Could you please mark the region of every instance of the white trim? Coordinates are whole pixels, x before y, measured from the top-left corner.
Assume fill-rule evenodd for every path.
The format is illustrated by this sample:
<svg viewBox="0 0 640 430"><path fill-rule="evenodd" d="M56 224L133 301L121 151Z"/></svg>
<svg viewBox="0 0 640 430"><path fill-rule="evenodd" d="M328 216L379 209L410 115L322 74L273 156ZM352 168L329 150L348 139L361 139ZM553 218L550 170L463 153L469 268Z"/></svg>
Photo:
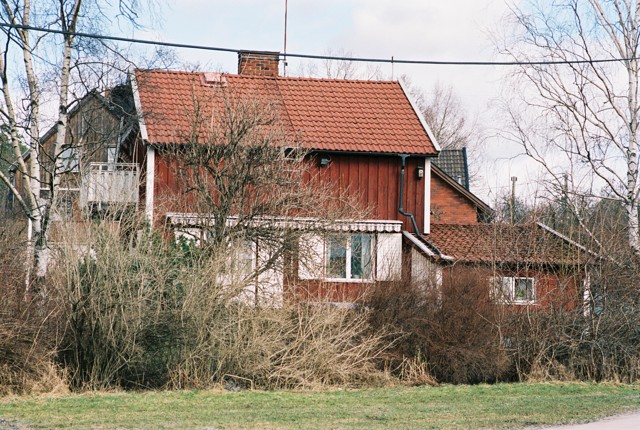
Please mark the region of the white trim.
<svg viewBox="0 0 640 430"><path fill-rule="evenodd" d="M147 220L151 226L153 225L154 207L154 192L155 170L155 149L151 146L147 146L146 160L147 164L145 178L145 212Z"/></svg>
<svg viewBox="0 0 640 430"><path fill-rule="evenodd" d="M132 89L136 111L138 117L140 133L144 142L148 141L148 135L144 119L137 80L135 72L135 68L132 67L129 72Z"/></svg>
<svg viewBox="0 0 640 430"><path fill-rule="evenodd" d="M323 277L322 281L329 282L341 282L364 283L372 283L376 281L377 269L376 265L377 247L376 234L356 232L348 232L350 233L343 236L345 240L345 277ZM368 236L370 239L370 262L371 266L370 277L364 278L356 278L352 277L352 235ZM331 238L327 237L324 242L324 273L326 274L330 258L330 242Z"/></svg>
<svg viewBox="0 0 640 430"><path fill-rule="evenodd" d="M500 275L491 277L490 281L491 287L494 291L492 292L496 298L505 303L516 305L532 305L537 303L537 282L536 278L528 276L498 276ZM531 280L531 289L532 299L518 299L515 297L516 291L516 281L520 279ZM509 289L505 292L505 285ZM495 291L496 287L498 287L500 291Z"/></svg>
<svg viewBox="0 0 640 430"><path fill-rule="evenodd" d="M586 273L583 282L583 314L586 318L591 314L592 308L591 303L592 305L591 277L590 279L590 273Z"/></svg>
<svg viewBox="0 0 640 430"><path fill-rule="evenodd" d="M424 175L423 180L425 181L424 188L424 219L423 234L430 234L430 204L431 196L430 192L431 178L431 160L425 157Z"/></svg>
<svg viewBox="0 0 640 430"><path fill-rule="evenodd" d="M405 237L411 241L417 248L427 255L431 257L435 257L437 255L429 249L426 245L419 240L412 234L406 231L403 231L402 233L404 237Z"/></svg>
<svg viewBox="0 0 640 430"><path fill-rule="evenodd" d="M425 131L430 139L437 152L441 151L441 148L435 137L435 136L431 129L427 123L419 108L417 104L413 98L410 93L401 80L398 81L398 82L404 93L406 98L410 103L422 126Z"/></svg>
<svg viewBox="0 0 640 430"><path fill-rule="evenodd" d="M262 225L268 228L285 228L301 230L322 230L334 232L354 232L401 233L402 221L390 220L347 220L343 219L335 220L324 220L316 218L306 217L278 217L260 216L251 220L252 224L257 226ZM167 212L166 215L172 225L184 225L199 226L212 223L214 218L208 214L187 213ZM238 221L238 216L230 216L227 221L229 225L235 225Z"/></svg>
<svg viewBox="0 0 640 430"><path fill-rule="evenodd" d="M574 241L568 237L548 226L540 222L536 222L537 225L552 234L556 236L570 244L578 248L588 254L598 258L602 258L598 254L588 249L582 245Z"/></svg>

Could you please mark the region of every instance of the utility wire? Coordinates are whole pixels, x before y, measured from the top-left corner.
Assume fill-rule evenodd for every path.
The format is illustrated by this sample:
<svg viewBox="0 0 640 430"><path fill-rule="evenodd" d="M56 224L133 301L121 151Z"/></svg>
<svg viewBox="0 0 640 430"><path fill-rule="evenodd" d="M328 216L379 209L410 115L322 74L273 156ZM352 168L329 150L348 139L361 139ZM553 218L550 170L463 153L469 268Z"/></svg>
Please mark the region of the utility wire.
<svg viewBox="0 0 640 430"><path fill-rule="evenodd" d="M606 63L636 60L640 57L579 60L523 61L452 61L422 60L374 58L307 54L286 53L287 57L299 58L377 63L429 65L474 66L508 66L531 65L560 65ZM76 37L80 37L103 40L177 48L236 53L246 51L241 49L230 48L157 41L89 33L68 31L41 27L7 23L0 23L1 28L28 30L53 34L72 35Z"/></svg>

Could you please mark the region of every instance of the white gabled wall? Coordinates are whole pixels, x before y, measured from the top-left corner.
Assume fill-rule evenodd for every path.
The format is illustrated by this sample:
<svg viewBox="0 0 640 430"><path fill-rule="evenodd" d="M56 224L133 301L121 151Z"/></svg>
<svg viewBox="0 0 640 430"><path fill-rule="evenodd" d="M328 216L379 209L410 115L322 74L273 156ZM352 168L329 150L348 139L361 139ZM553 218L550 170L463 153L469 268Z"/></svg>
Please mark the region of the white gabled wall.
<svg viewBox="0 0 640 430"><path fill-rule="evenodd" d="M308 233L301 236L299 244L300 248L298 266L298 277L303 280L322 279L324 275L324 240L320 235Z"/></svg>
<svg viewBox="0 0 640 430"><path fill-rule="evenodd" d="M263 242L258 242L256 268L260 270L265 267L270 267L259 274L256 285L256 296L258 304L262 306L278 307L282 307L284 291L283 287L284 283L284 274L282 268L282 258L280 257L273 261L275 251L277 251L274 246L269 246Z"/></svg>

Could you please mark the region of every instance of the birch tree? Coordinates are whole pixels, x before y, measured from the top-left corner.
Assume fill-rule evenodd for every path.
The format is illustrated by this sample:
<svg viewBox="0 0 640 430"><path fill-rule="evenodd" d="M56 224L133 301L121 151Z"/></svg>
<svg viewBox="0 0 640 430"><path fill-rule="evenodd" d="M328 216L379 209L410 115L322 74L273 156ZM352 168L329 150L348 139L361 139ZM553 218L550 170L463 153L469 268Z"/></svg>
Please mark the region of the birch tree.
<svg viewBox="0 0 640 430"><path fill-rule="evenodd" d="M521 62L538 62L520 66L512 76L514 82L507 113L513 126L507 137L522 144L526 153L541 164L549 176L548 184L555 191L569 197L568 202L606 194L620 201L626 210L626 236L629 246L636 258L640 258L640 242L638 219L638 137L639 111L638 88L640 28L640 2L633 0L567 0L552 3L533 0L518 8L512 7L512 14L516 28L515 36L502 51ZM571 204L581 226L588 227L576 204ZM596 235L591 237L599 244Z"/></svg>
<svg viewBox="0 0 640 430"><path fill-rule="evenodd" d="M136 23L138 0L121 0L113 5L95 0L53 0L33 2L29 0L0 0L0 20L3 24L4 41L0 45L0 89L2 96L0 107L4 130L12 150L12 162L24 182L19 190L6 173L0 172L0 179L12 194L29 221L30 231L28 255L30 259L28 266L34 268L38 278L45 275L48 257L48 230L50 215L56 206L61 175L64 169L62 156L67 139L68 108L76 100L71 96L72 78L80 76L81 58L87 55L87 42L78 40L74 33L78 31L92 31L100 28L100 23L106 20L109 13L123 17L128 22ZM56 111L53 117L56 129L56 139L53 149L44 154L41 138L47 118L43 111L43 104L48 102L56 104ZM51 177L47 184L48 193L43 193L43 172L45 161L54 166L49 173ZM28 27L42 27L63 33L37 32Z"/></svg>

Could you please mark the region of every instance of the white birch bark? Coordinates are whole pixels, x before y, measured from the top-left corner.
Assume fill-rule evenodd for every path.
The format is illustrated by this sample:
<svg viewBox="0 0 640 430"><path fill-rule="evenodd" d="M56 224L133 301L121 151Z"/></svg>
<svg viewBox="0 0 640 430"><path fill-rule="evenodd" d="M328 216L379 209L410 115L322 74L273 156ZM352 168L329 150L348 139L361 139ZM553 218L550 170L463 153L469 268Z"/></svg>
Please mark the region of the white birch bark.
<svg viewBox="0 0 640 430"><path fill-rule="evenodd" d="M515 86L529 85L520 99L530 112L537 112L529 127L523 126L527 121L521 110L512 108L509 113L516 126L510 137L524 145L526 153L542 164L558 190L567 193L563 178L567 171L589 171L588 176L571 178L571 183L576 185L572 191L581 197L598 195L588 187L605 188L609 196L622 203L627 217L627 235L628 247L636 257L640 259L640 237L638 217L639 188L638 177L638 132L640 109L638 90L640 31L640 0L570 0L562 3L537 3L525 12L521 9L515 9L515 16L521 37L504 51L519 60L573 61L582 59L583 63L523 65L515 74ZM566 157L564 168L559 168L553 157L563 153ZM607 63L593 61L602 59L617 60ZM578 185L582 180L583 188Z"/></svg>

